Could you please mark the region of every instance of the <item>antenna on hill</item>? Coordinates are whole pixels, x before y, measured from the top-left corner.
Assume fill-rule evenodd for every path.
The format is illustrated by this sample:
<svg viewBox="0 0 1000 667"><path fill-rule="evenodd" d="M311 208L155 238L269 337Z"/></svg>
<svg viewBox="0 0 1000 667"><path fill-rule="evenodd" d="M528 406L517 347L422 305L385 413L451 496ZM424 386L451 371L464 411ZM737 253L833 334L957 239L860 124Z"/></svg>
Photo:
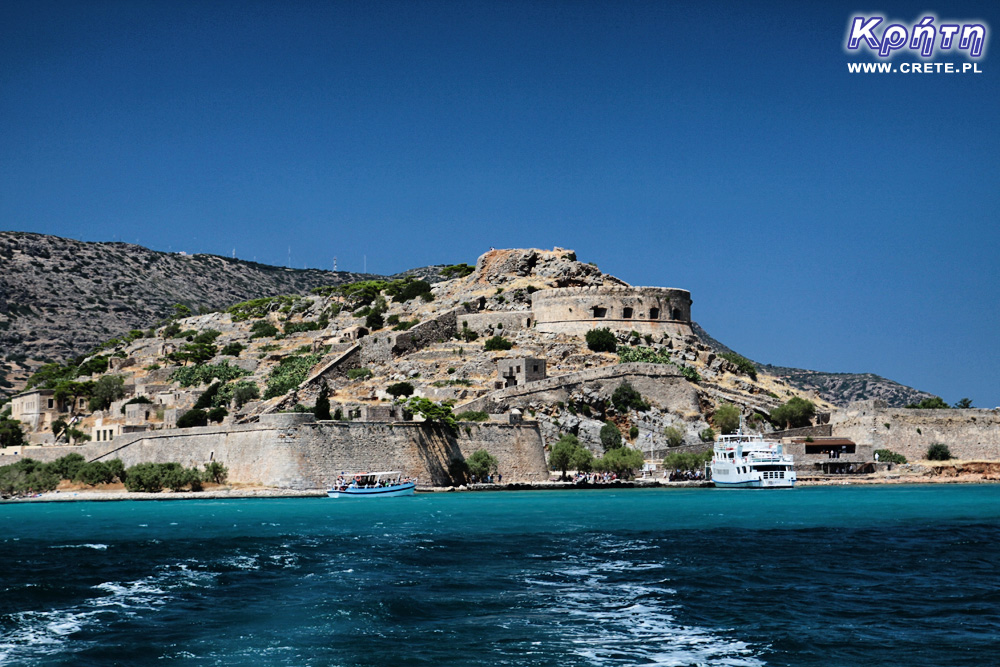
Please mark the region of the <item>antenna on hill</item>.
<svg viewBox="0 0 1000 667"><path fill-rule="evenodd" d="M367 264L366 255L363 255L363 273L367 273Z"/></svg>
<svg viewBox="0 0 1000 667"><path fill-rule="evenodd" d="M290 268L291 265L290 260L290 245L288 248L288 257L286 265L286 267Z"/></svg>
<svg viewBox="0 0 1000 667"><path fill-rule="evenodd" d="M236 251L235 247L234 249L233 247L232 254L232 258L235 259Z"/></svg>
<svg viewBox="0 0 1000 667"><path fill-rule="evenodd" d="M334 256L333 261L333 271L336 272L337 272L337 258L338 257Z"/></svg>

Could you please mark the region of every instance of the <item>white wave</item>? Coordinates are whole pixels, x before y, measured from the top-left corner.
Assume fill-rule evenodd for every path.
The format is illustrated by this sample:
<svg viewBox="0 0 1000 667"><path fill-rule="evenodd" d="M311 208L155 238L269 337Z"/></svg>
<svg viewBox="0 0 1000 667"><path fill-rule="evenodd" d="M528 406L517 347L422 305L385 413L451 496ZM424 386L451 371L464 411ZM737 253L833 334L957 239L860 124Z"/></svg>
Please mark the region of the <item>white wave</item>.
<svg viewBox="0 0 1000 667"><path fill-rule="evenodd" d="M56 549L85 548L87 548L98 550L104 550L108 549L108 545L104 544L94 543L86 543L84 544L62 545L54 545L49 548Z"/></svg>
<svg viewBox="0 0 1000 667"><path fill-rule="evenodd" d="M766 664L758 657L761 650L728 635L731 630L716 630L683 624L676 619L675 612L682 607L676 590L660 583L633 583L636 579L621 576L630 572L648 571L662 567L659 563L636 562L620 559L604 561L598 556L574 556L572 564L553 568L547 576L536 572L526 581L532 588L535 604L540 596L558 619L556 641L565 650L596 666L653 665L663 667L694 665L709 667L757 667ZM614 553L621 556L619 545L600 545L601 553ZM641 545L631 545L633 551L643 550Z"/></svg>

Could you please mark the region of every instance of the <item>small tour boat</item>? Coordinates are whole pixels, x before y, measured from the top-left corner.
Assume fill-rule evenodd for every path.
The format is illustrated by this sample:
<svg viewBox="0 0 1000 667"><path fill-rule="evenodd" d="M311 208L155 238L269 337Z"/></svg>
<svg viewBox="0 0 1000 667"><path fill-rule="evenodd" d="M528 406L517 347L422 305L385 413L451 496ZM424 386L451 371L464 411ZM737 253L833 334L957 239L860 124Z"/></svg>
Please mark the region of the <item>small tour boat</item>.
<svg viewBox="0 0 1000 667"><path fill-rule="evenodd" d="M761 434L745 434L741 432L734 435L722 435L715 442L711 470L712 481L717 488L793 488L796 480L792 455L783 453L783 449L780 443L764 440Z"/></svg>
<svg viewBox="0 0 1000 667"><path fill-rule="evenodd" d="M328 491L328 496L332 498L351 497L389 497L414 495L415 491L416 479L404 477L401 471L384 471L386 472L358 473L352 477L341 475L333 486Z"/></svg>

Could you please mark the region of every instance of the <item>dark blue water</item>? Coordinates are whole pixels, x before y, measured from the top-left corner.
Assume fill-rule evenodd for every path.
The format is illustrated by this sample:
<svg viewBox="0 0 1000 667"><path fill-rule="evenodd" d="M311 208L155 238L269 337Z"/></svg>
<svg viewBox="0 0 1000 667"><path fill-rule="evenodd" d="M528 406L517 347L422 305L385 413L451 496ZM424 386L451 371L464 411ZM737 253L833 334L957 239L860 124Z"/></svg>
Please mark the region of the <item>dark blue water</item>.
<svg viewBox="0 0 1000 667"><path fill-rule="evenodd" d="M1000 486L802 488L791 491L650 490L449 494L363 501L314 499L0 505L0 663L7 665L648 665L996 665L1000 635Z"/></svg>

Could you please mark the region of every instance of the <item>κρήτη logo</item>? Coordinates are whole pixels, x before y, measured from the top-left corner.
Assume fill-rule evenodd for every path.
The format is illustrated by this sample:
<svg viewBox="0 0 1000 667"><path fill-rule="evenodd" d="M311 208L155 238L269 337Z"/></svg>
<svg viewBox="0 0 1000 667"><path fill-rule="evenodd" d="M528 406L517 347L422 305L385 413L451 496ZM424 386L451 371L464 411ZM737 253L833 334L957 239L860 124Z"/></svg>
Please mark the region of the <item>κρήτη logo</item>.
<svg viewBox="0 0 1000 667"><path fill-rule="evenodd" d="M865 49L880 58L890 58L897 53L906 52L926 59L945 53L961 53L969 58L978 59L985 56L989 31L987 24L979 20L939 20L936 16L928 15L909 25L902 22L892 22L883 15L852 15L848 23L845 50L849 53Z"/></svg>

